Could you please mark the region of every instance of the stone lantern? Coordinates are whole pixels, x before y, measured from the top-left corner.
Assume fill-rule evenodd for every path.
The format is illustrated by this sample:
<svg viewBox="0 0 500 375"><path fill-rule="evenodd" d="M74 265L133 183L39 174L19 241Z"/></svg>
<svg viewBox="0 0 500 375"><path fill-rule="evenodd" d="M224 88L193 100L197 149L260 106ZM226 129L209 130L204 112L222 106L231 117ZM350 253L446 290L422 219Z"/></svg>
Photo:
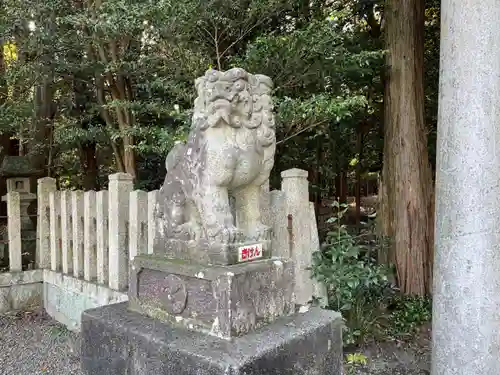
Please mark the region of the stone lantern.
<svg viewBox="0 0 500 375"><path fill-rule="evenodd" d="M40 172L33 169L27 157L25 156L5 156L0 167L0 176L6 178L7 193L13 192L17 192L20 194L21 230L26 231L34 230L33 222L28 215L28 208L33 201L37 199L37 195L31 192L31 178L40 174ZM7 201L7 195L2 196L2 201Z"/></svg>

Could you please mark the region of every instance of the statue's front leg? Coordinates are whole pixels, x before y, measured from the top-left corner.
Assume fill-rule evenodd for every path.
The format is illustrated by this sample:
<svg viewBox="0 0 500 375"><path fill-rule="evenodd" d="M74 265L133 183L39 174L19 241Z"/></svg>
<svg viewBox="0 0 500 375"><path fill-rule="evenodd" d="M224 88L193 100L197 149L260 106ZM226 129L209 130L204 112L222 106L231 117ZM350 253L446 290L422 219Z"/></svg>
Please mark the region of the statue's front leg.
<svg viewBox="0 0 500 375"><path fill-rule="evenodd" d="M240 240L242 235L241 231L236 228L230 207L228 191L226 187L216 186L206 186L200 193L199 203L200 209L200 215L201 221L205 224L206 234L210 241L224 244L228 244L236 242Z"/></svg>
<svg viewBox="0 0 500 375"><path fill-rule="evenodd" d="M260 198L261 192L261 187L258 185L252 184L239 189L234 192L235 200L235 205L237 216L237 226L243 230L248 240L254 240L258 241L263 240L269 240L271 237L271 228L263 224L261 218Z"/></svg>

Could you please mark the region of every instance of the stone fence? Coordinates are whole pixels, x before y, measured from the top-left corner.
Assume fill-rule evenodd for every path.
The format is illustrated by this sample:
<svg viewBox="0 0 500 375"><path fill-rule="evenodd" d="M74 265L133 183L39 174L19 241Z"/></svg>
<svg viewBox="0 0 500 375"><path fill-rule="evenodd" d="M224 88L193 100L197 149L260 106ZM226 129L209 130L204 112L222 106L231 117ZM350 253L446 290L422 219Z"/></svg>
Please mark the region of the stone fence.
<svg viewBox="0 0 500 375"><path fill-rule="evenodd" d="M109 175L109 189L101 191L81 191L57 190L55 179L47 177L38 180L37 205L37 238L35 270L23 271L21 261L22 252L19 193L9 193L7 197L8 211L8 231L10 272L0 274L0 297L10 298L10 302L4 306L0 305L0 311L20 309L43 300L43 306L50 315L70 329L79 330L81 313L87 309L128 300L127 296L129 261L141 253L152 253L155 232L153 211L158 198L158 190L147 192L133 189L133 181L130 175L122 173ZM312 252L320 249L313 204L309 200L307 171L293 169L282 172L282 189L270 191L267 185L263 186L261 198L263 222L273 228L272 247L272 256L291 257L295 262L295 298L298 304L308 303L312 295L324 297L322 289L310 279L310 265Z"/></svg>
<svg viewBox="0 0 500 375"><path fill-rule="evenodd" d="M96 282L117 291L125 291L128 284L128 261L139 253L152 250L154 230L148 223L153 223L153 209L156 201L157 191L146 192L139 190L133 191L133 182L131 176L123 173L109 175L109 190L97 191L57 191L55 185L55 179L45 178L39 180L38 206L39 218L37 229L39 267L72 276L90 282Z"/></svg>
<svg viewBox="0 0 500 375"><path fill-rule="evenodd" d="M133 179L129 174L117 173L109 176L109 190L97 191L57 191L55 179L43 178L38 181L38 237L37 256L39 267L44 269L44 306L48 313L72 329L79 329L80 313L86 309L127 300L129 260L143 252L151 252L154 238L153 213L158 191L147 192L133 189Z"/></svg>

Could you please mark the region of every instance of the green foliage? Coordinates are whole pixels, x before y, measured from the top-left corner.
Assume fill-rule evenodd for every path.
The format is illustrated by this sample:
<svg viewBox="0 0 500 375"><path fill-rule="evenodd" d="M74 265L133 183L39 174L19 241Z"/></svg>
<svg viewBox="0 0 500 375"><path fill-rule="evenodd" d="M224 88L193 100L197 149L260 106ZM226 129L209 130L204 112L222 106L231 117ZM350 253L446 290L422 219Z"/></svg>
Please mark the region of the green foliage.
<svg viewBox="0 0 500 375"><path fill-rule="evenodd" d="M310 175L321 177L321 183L312 182L319 190L326 192L333 187L327 184L333 180L338 172L347 168L348 163L356 154L355 147L357 130L360 123L370 119L370 128L375 129L379 120L381 93L380 73L382 69L384 52L376 45L371 42L365 26L353 18L353 12L333 6L321 8L321 14L305 23L297 24L297 19L292 18L286 23L286 27L261 36L250 42L244 55L236 56L231 60L232 64L241 66L251 71L259 71L272 77L275 82L275 92L278 146L276 165L278 170L296 167L317 172ZM367 144L371 143L375 133L368 132Z"/></svg>
<svg viewBox="0 0 500 375"><path fill-rule="evenodd" d="M336 211L336 216L330 219L331 229L321 250L314 254L312 271L313 277L327 286L330 308L337 311L341 312L345 320L344 345L356 345L372 339L385 339L392 338L405 339L411 337L417 332L418 328L431 319L431 303L429 298L400 295L390 281L393 272L390 266L377 264L375 255L382 243L371 243L365 240L366 232L358 236L352 234L341 221L349 206L335 201L333 207Z"/></svg>
<svg viewBox="0 0 500 375"><path fill-rule="evenodd" d="M389 334L394 337L403 338L408 338L417 333L419 327L431 320L432 304L429 297L409 296L397 296L391 301L389 323Z"/></svg>
<svg viewBox="0 0 500 375"><path fill-rule="evenodd" d="M12 132L26 144L36 142L37 121L32 114L38 110L32 87L50 87L55 111L52 117L44 119L54 130L50 151L54 169L71 169L78 160L71 161L62 155L79 155L73 151L89 143L97 143L101 159L112 163L113 143L118 144L123 137L134 136L133 147L140 160L164 158L175 140L184 137L188 127L194 95L193 80L210 67L225 69L238 65L252 72L270 75L275 82L278 148L277 172L293 166L319 170L324 181L331 181L338 169L355 156L354 147L357 125L369 118L376 127L382 90L379 77L383 61L383 52L369 35L367 25L358 15L359 10L351 4L292 1L189 0L180 2L120 0L76 4L71 0L59 0L43 3L30 0L21 7L14 1L7 1L0 26L9 40L15 44L21 57L7 71L8 85L19 89L0 111L0 131ZM106 90L104 102L99 100L97 77L123 79L131 83L131 95L124 99L117 99L110 88ZM117 126L120 112L134 115L127 127ZM139 162L143 168L157 167L157 162ZM111 113L111 123L103 118L102 110ZM319 161L315 150L324 150ZM63 159L71 163L67 167L62 164ZM324 182L320 189L328 189ZM15 26L19 19L21 27Z"/></svg>
<svg viewBox="0 0 500 375"><path fill-rule="evenodd" d="M136 152L140 179L139 186L157 187L162 178L157 169L176 140L185 137L189 125L194 94L193 81L210 67L225 69L240 66L252 72L266 74L274 79L278 144L273 185L278 183L280 170L297 167L309 170L315 194L332 194L332 181L340 171L350 171L349 161L359 156L356 144L362 128L364 146L360 163L363 172L380 168L382 144L381 134L384 60L382 32L383 2L379 0L339 0L324 2L270 0L187 0L183 1L121 0L82 2L71 0L55 0L47 2L4 0L0 12L0 33L2 40L16 48L16 59L9 59L9 65L1 82L6 78L9 96L5 105L0 104L0 132L21 140L35 156L45 153L55 176L69 176L75 187L81 184L80 174L85 173L79 154L85 145L97 143L98 155L100 180L107 172L116 170L113 145L120 144L123 137L133 136L134 142L129 147ZM431 149L434 141L437 97L439 2L433 1L428 4L426 31L426 103ZM117 99L110 88L106 89L104 102L98 101L97 78L123 78L130 83L130 96ZM119 111L131 113L130 127L118 126ZM102 110L111 113L111 123L103 118ZM43 98L51 98L50 103L43 103ZM46 136L50 128L54 135Z"/></svg>
<svg viewBox="0 0 500 375"><path fill-rule="evenodd" d="M349 375L353 375L357 373L356 370L358 368L366 365L368 361L368 359L364 354L360 353L350 353L346 356L345 361L345 366L346 374Z"/></svg>
<svg viewBox="0 0 500 375"><path fill-rule="evenodd" d="M314 254L312 271L314 278L328 286L328 296L331 308L341 312L346 322L346 330L344 334L344 344L349 345L357 343L369 337L377 336L383 329L383 302L389 300L393 295L395 291L389 282L390 270L387 266L377 264L368 249L358 244L357 239L350 234L345 226L340 222L348 207L335 201L334 207L337 211L337 216L329 220L333 227L332 231L328 234L327 239L320 252Z"/></svg>

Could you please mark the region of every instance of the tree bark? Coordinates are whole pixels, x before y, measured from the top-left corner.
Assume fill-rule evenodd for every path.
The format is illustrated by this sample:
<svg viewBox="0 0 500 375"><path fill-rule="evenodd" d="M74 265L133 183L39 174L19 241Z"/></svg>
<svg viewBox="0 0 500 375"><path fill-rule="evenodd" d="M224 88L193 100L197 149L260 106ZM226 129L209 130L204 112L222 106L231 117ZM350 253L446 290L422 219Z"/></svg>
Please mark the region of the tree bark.
<svg viewBox="0 0 500 375"><path fill-rule="evenodd" d="M385 31L388 54L387 62L388 68L385 95L385 104L383 185L382 197L385 222L383 227L391 241L390 257L396 268L396 276L401 291L406 294L425 295L431 291L431 279L433 238L432 199L433 183L427 148L427 138L424 121L424 88L423 75L425 2L421 0L386 0L386 26Z"/></svg>
<svg viewBox="0 0 500 375"><path fill-rule="evenodd" d="M86 142L80 146L80 163L84 171L83 180L83 189L86 191L93 190L98 191L100 187L98 183L98 171L99 171L97 162L96 147L97 146L95 142Z"/></svg>
<svg viewBox="0 0 500 375"><path fill-rule="evenodd" d="M33 132L28 144L27 154L29 155L33 168L42 171L44 176L47 176L47 171L50 167L48 162L51 144L47 140L51 138L51 134L53 130L53 119L55 112L55 106L53 100L54 91L52 82L47 78L42 85L36 86L33 98L34 102L34 113L32 131Z"/></svg>
<svg viewBox="0 0 500 375"><path fill-rule="evenodd" d="M336 198L338 199L339 203L345 203L347 202L348 190L347 178L347 174L344 170L339 167L337 170L338 170L337 174L335 178L336 192Z"/></svg>
<svg viewBox="0 0 500 375"><path fill-rule="evenodd" d="M364 127L361 123L358 128L357 135L356 144L358 157L358 161L356 165L355 174L356 178L355 187L355 211L356 227L359 232L361 229L361 187L362 181L361 176L362 170L364 142Z"/></svg>
<svg viewBox="0 0 500 375"><path fill-rule="evenodd" d="M122 133L118 141L109 140L115 157L117 170L128 173L135 179L137 174L136 165L136 153L134 147L135 141L133 136L129 134L122 134L129 132L134 126L136 122L133 112L129 109L122 107L116 107L113 111L105 108L110 100L125 102L133 102L134 96L130 75L119 71L113 73L104 71L96 75L96 94L98 103L101 107L101 116L105 122L110 132L118 131ZM109 40L101 33L88 30L84 30L86 34L92 37L93 41L88 47L88 54L90 58L105 66L112 64L119 65L127 52L139 45L137 40L130 36L123 36L122 38ZM97 19L103 0L86 0L87 6Z"/></svg>

